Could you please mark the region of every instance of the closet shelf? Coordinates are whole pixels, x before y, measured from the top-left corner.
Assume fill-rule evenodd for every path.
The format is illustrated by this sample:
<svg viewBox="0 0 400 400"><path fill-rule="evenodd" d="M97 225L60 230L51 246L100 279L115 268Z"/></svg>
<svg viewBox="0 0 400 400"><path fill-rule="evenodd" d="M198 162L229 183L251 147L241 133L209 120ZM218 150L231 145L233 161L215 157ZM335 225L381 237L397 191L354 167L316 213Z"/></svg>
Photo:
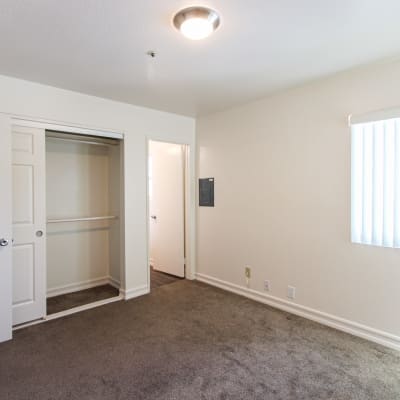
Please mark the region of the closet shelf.
<svg viewBox="0 0 400 400"><path fill-rule="evenodd" d="M74 218L54 219L49 219L48 218L47 223L58 223L71 222L90 221L94 221L109 220L118 219L118 216L99 216L97 217L88 217Z"/></svg>

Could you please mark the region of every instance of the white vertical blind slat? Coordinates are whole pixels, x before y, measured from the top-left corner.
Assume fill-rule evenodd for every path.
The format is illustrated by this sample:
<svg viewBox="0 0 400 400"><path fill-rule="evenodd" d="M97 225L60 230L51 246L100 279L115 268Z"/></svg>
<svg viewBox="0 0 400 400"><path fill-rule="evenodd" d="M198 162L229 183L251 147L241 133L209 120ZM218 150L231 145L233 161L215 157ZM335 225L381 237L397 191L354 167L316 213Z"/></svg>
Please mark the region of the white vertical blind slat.
<svg viewBox="0 0 400 400"><path fill-rule="evenodd" d="M382 123L373 123L373 135L374 137L373 144L373 205L372 244L381 246L383 242L383 177L384 141L383 127Z"/></svg>
<svg viewBox="0 0 400 400"><path fill-rule="evenodd" d="M373 195L372 197L373 170L373 147L372 149L373 137L372 126L368 124L363 127L363 194L362 198L363 206L363 213L362 218L363 222L362 229L362 242L370 244L372 240L372 203Z"/></svg>
<svg viewBox="0 0 400 400"><path fill-rule="evenodd" d="M383 245L386 247L393 247L393 225L394 211L393 209L394 201L394 133L391 124L387 121L384 126L384 138L385 142L384 163L384 206L383 210L384 214L383 218L384 222L383 227Z"/></svg>
<svg viewBox="0 0 400 400"><path fill-rule="evenodd" d="M362 127L359 125L354 125L352 129L352 205L352 211L351 215L352 223L352 242L361 243L362 225L362 164L362 154L363 144Z"/></svg>

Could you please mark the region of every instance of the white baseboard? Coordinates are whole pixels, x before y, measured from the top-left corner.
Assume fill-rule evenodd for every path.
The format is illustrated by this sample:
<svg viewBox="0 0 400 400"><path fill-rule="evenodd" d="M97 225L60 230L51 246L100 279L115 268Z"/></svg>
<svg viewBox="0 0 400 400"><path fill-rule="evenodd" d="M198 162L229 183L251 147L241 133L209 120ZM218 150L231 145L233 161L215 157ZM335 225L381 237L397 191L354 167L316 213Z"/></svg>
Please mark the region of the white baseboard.
<svg viewBox="0 0 400 400"><path fill-rule="evenodd" d="M120 289L120 292L124 299L127 300L144 295L149 293L150 292L149 287L148 285L141 285L143 286L138 286L138 287L125 290L124 289Z"/></svg>
<svg viewBox="0 0 400 400"><path fill-rule="evenodd" d="M198 272L196 275L197 280L220 288L246 297L282 310L314 321L322 324L382 345L396 350L400 351L400 337L395 335L348 320L304 306L273 296L262 293L252 289L227 282Z"/></svg>
<svg viewBox="0 0 400 400"><path fill-rule="evenodd" d="M70 293L91 288L94 287L109 284L111 284L108 276L104 276L106 277L102 277L85 281L83 281L62 286L51 288L47 290L47 296L48 298L68 293Z"/></svg>
<svg viewBox="0 0 400 400"><path fill-rule="evenodd" d="M117 289L120 289L121 283L120 285L120 281L110 276L108 278L108 284L112 286Z"/></svg>

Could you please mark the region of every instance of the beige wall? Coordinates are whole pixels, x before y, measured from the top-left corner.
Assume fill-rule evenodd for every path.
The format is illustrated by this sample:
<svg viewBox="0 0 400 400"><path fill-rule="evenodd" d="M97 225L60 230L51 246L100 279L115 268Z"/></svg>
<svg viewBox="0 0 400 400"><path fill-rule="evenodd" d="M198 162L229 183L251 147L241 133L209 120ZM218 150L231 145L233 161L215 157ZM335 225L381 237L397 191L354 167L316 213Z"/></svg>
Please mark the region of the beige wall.
<svg viewBox="0 0 400 400"><path fill-rule="evenodd" d="M263 292L263 281L268 278L271 283L270 295L286 300L287 286L292 285L298 289L295 303L396 335L400 335L400 250L359 245L350 243L350 133L347 123L347 116L400 105L400 61L355 70L288 91L244 106L198 119L196 131L199 155L198 177L215 177L215 208L198 208L198 258L197 271L201 274L245 287L244 264L252 265L251 289Z"/></svg>
<svg viewBox="0 0 400 400"><path fill-rule="evenodd" d="M187 144L193 149L195 138L195 119L113 101L3 76L0 76L0 113L53 121L57 123L121 132L125 134L123 150L125 222L124 227L126 245L124 262L125 266L125 275L120 278L127 291L126 296L133 297L149 290L148 276L147 227L147 143L149 139L168 141ZM10 131L3 128L0 132L1 143L8 143ZM192 176L193 186L190 190L194 196L194 176ZM0 148L6 154L7 149ZM191 210L195 209L193 203Z"/></svg>

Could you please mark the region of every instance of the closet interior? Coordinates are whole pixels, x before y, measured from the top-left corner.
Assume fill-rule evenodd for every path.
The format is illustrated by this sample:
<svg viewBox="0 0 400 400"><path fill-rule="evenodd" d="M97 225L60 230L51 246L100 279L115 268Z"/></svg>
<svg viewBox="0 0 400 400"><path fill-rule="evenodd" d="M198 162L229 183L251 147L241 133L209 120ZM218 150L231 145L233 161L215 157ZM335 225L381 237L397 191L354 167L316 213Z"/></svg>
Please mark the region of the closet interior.
<svg viewBox="0 0 400 400"><path fill-rule="evenodd" d="M46 205L47 227L46 243L47 267L47 315L63 311L67 309L118 296L121 279L121 208L121 140L116 139L66 133L46 130L45 140L46 146Z"/></svg>

